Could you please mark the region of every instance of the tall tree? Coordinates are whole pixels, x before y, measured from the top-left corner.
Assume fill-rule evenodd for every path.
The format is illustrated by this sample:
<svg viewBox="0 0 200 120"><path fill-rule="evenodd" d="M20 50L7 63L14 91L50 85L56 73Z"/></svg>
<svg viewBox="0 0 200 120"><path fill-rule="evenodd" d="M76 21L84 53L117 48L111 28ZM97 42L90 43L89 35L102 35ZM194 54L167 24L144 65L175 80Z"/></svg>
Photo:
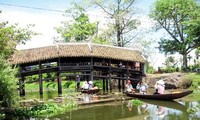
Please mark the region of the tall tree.
<svg viewBox="0 0 200 120"><path fill-rule="evenodd" d="M5 22L1 22L0 25L0 55L4 57L4 59L5 59L9 58L16 49L16 45L21 44L25 44L26 41L31 39L32 34L33 35L37 35L38 34L29 29L34 26L32 25L27 25L27 27L26 28L22 28L17 25L19 24L10 25L7 21Z"/></svg>
<svg viewBox="0 0 200 120"><path fill-rule="evenodd" d="M85 12L86 12L84 8L76 4L75 3L72 9L66 10L66 14L64 14L68 17L70 16L74 19L70 21L69 20L61 23L64 25L56 28L57 32L60 33L63 38L64 38L65 42L75 41L78 42L85 41L90 37L94 35L96 30L96 24L89 21L89 17L88 16Z"/></svg>
<svg viewBox="0 0 200 120"><path fill-rule="evenodd" d="M0 25L0 67L0 99L1 103L0 106L6 107L10 107L14 105L17 101L16 102L16 97L18 93L16 92L17 88L17 77L16 79L17 73L17 69L13 69L7 62L8 59L16 49L16 45L21 43L25 44L26 41L31 39L32 35L34 35L38 34L29 29L33 25L26 27L28 28L20 28L17 24L11 25L10 26L8 22L1 22Z"/></svg>
<svg viewBox="0 0 200 120"><path fill-rule="evenodd" d="M120 46L121 47L125 46L131 42L134 39L135 35L133 35L133 31L137 28L137 26L139 23L140 22L135 19L134 18L135 13L134 2L136 0L89 0L92 5L96 5L97 6L110 17L108 18L113 20L112 21L108 26L110 27L109 30L110 33L108 34L114 35L116 36L114 40L116 42L112 43L116 46Z"/></svg>
<svg viewBox="0 0 200 120"><path fill-rule="evenodd" d="M175 57L171 56L170 56L166 58L165 63L162 63L167 67L176 67L177 63L179 62L175 60Z"/></svg>
<svg viewBox="0 0 200 120"><path fill-rule="evenodd" d="M198 47L195 51L196 60L197 59L199 59L200 53L200 47Z"/></svg>
<svg viewBox="0 0 200 120"><path fill-rule="evenodd" d="M154 7L151 12L150 16L155 20L158 22L157 27L156 25L157 30L162 29L163 29L168 33L170 37L161 38L161 40L159 43L159 47L160 51L166 53L170 53L172 54L177 52L183 56L183 68L187 68L187 58L189 53L200 45L200 39L199 34L195 34L198 32L194 30L197 29L199 30L200 26L198 23L200 22L200 16L199 12L200 8L199 4L194 0L157 0Z"/></svg>

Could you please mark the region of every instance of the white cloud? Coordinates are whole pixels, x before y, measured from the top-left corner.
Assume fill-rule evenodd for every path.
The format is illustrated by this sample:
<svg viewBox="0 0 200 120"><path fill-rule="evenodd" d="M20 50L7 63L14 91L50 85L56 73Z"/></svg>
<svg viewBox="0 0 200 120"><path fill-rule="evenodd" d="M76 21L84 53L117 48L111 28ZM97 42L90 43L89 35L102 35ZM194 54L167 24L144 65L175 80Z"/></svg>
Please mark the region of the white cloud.
<svg viewBox="0 0 200 120"><path fill-rule="evenodd" d="M141 23L139 27L139 29L150 29L155 23L155 21L151 19L148 15L142 15L137 18Z"/></svg>
<svg viewBox="0 0 200 120"><path fill-rule="evenodd" d="M41 33L41 35L35 36L29 41L24 45L19 45L18 44L17 49L25 49L38 47L47 46L53 44L53 37L58 36L59 36L55 30L54 27L60 26L61 21L67 20L66 19L66 17L63 17L62 13L40 12L39 10L36 14L36 12L11 10L10 9L6 11L3 11L1 15L1 20L5 21L5 20L12 24L15 23L19 23L20 26L24 27L28 24L34 24L36 25L33 30L39 33ZM107 15L99 11L89 11L88 14L92 22L96 22L98 21L100 22L99 27L102 28L104 28L102 26L106 27L105 26L108 21ZM140 30L145 31L150 29L154 23L153 22L147 15L143 15L138 18L141 22L141 24L139 27ZM163 59L157 60L157 58L162 58L164 57L160 55L156 55L158 56L155 56L156 60L156 63L153 63L156 67L161 65L163 63ZM149 38L148 34L147 37L148 38Z"/></svg>
<svg viewBox="0 0 200 120"><path fill-rule="evenodd" d="M57 32L55 31L54 27L59 26L60 26L60 22L64 20L64 18L61 13L57 14L50 14L40 13L38 12L37 14L23 11L6 11L8 12L3 12L1 16L2 20L7 21L12 24L17 23L19 23L19 26L24 27L28 24L35 24L35 26L33 29L35 32L40 33L41 33L41 35L35 36L29 41L24 45L19 45L18 44L17 49L25 49L37 47L45 46L53 44L53 37L58 36Z"/></svg>

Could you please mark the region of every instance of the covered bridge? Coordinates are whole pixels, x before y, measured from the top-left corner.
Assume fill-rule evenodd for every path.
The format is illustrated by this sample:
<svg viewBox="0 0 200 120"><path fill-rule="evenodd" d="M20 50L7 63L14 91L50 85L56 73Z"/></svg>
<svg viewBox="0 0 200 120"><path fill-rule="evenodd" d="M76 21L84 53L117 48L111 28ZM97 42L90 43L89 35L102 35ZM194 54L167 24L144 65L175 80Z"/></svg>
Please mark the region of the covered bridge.
<svg viewBox="0 0 200 120"><path fill-rule="evenodd" d="M58 88L58 93L62 95L62 87L61 82L63 77L70 77L75 78L76 75L79 75L82 79L80 80L102 80L103 86L103 91L112 91L112 84L111 84L113 80L117 80L119 92L120 91L125 89L125 81L129 79L132 83L134 85L140 81L145 73L145 60L140 51L126 48L110 46L94 44L80 43L67 43L65 44L58 44L50 46L24 50L16 51L13 55L8 61L13 65L17 65L20 67L19 82L19 87L20 95L25 95L25 84L24 84L26 76L37 75L39 76L39 90L40 94L43 94L43 81L52 80L52 79L57 80ZM43 74L48 73L52 73L52 72L56 73L56 76L47 78L43 78Z"/></svg>

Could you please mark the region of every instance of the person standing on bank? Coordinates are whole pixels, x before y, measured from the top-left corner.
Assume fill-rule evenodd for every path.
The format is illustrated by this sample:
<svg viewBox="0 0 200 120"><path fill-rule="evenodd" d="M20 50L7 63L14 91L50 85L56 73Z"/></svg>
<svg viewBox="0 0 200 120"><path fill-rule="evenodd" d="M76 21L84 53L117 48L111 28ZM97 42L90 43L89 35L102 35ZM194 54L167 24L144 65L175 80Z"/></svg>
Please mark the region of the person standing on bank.
<svg viewBox="0 0 200 120"><path fill-rule="evenodd" d="M80 88L80 76L78 75L76 77L77 87L78 91Z"/></svg>

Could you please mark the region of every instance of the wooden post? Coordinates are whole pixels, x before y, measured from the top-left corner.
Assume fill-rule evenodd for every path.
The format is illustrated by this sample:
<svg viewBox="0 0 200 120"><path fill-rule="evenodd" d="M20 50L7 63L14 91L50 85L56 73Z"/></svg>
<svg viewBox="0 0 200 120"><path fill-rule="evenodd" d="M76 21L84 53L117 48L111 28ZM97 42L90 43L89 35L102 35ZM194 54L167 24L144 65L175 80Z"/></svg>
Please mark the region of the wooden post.
<svg viewBox="0 0 200 120"><path fill-rule="evenodd" d="M24 80L24 76L20 75L19 82L19 88L20 96L25 96L25 89Z"/></svg>
<svg viewBox="0 0 200 120"><path fill-rule="evenodd" d="M39 60L39 90L40 94L43 94L43 84L42 77L41 66L41 62Z"/></svg>
<svg viewBox="0 0 200 120"><path fill-rule="evenodd" d="M122 92L125 91L125 80L123 78L122 83Z"/></svg>
<svg viewBox="0 0 200 120"><path fill-rule="evenodd" d="M93 65L94 64L93 61L93 57L91 57L90 64L90 79L92 82L94 78L92 77L94 76Z"/></svg>
<svg viewBox="0 0 200 120"><path fill-rule="evenodd" d="M146 73L146 67L144 63L140 63L140 69L142 73L142 75L145 75Z"/></svg>
<svg viewBox="0 0 200 120"><path fill-rule="evenodd" d="M58 94L62 94L62 89L61 76L60 70L61 70L60 62L60 58L59 56L58 61L57 65L58 65L57 78L58 90Z"/></svg>
<svg viewBox="0 0 200 120"><path fill-rule="evenodd" d="M124 80L123 84L124 86L123 92L126 88L125 87L125 85L127 80L128 81L130 76L130 72L131 66L130 68L128 61L126 64L126 70L127 68L126 73L126 81Z"/></svg>
<svg viewBox="0 0 200 120"><path fill-rule="evenodd" d="M106 92L108 92L108 79L106 77Z"/></svg>
<svg viewBox="0 0 200 120"><path fill-rule="evenodd" d="M120 93L121 91L121 81L122 80L118 79L118 87Z"/></svg>
<svg viewBox="0 0 200 120"><path fill-rule="evenodd" d="M23 96L21 89L22 89L22 78L20 74L19 81L19 86L18 91L19 89L20 96Z"/></svg>
<svg viewBox="0 0 200 120"><path fill-rule="evenodd" d="M103 77L103 93L105 93L105 79Z"/></svg>
<svg viewBox="0 0 200 120"><path fill-rule="evenodd" d="M25 81L24 83L25 79L23 75L22 77L22 95L26 96L25 95Z"/></svg>
<svg viewBox="0 0 200 120"><path fill-rule="evenodd" d="M112 88L111 77L111 60L109 58L109 82L110 88L110 92L112 92Z"/></svg>

